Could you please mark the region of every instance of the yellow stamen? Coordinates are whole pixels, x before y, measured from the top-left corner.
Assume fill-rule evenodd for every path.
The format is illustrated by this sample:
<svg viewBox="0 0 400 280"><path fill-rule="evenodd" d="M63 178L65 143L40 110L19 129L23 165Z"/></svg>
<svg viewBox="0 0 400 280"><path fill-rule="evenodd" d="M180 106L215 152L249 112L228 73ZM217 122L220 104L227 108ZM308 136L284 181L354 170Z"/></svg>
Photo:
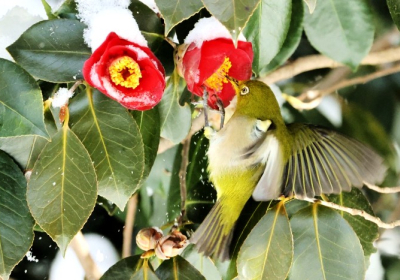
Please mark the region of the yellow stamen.
<svg viewBox="0 0 400 280"><path fill-rule="evenodd" d="M223 87L223 83L228 83L227 75L229 70L232 66L232 65L228 57L225 57L224 61L214 74L211 75L204 83L206 86L216 91L221 91Z"/></svg>
<svg viewBox="0 0 400 280"><path fill-rule="evenodd" d="M135 89L139 84L139 80L142 76L138 63L129 56L123 56L113 61L109 67L109 71L111 79L114 84L129 88Z"/></svg>

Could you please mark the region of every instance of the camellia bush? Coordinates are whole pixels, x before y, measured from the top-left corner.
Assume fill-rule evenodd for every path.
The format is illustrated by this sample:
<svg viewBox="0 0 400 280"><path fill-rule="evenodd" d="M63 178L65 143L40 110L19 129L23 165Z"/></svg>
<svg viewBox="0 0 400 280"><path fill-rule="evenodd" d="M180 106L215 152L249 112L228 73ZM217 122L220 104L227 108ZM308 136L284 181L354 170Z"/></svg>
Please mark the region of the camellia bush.
<svg viewBox="0 0 400 280"><path fill-rule="evenodd" d="M25 255L35 252L35 233L49 236L64 255L69 246L83 246L81 233L92 215L108 215L125 222L123 258L102 275L88 256L80 258L88 279L300 279L365 279L371 254L376 254L383 231L400 225L397 194L399 181L398 144L400 140L400 65L399 1L287 0L200 0L180 1L158 0L148 6L137 0L67 0L56 10L42 0L48 19L34 24L6 49L15 61L0 59L0 279L7 280L18 270ZM215 203L216 192L208 178L207 152L209 141L204 132L205 118L217 131L223 124L222 111L227 121L235 108L235 91L229 79L239 80L258 79L270 85L280 102L282 114L287 123L298 122L325 126L366 143L382 156L387 170L382 188L373 185L343 193L304 200L294 198L265 202L249 200L236 224L227 261L199 254L190 237ZM400 267L393 256L383 256L377 261L384 266L387 279L395 279ZM107 230L117 230L104 223Z"/></svg>

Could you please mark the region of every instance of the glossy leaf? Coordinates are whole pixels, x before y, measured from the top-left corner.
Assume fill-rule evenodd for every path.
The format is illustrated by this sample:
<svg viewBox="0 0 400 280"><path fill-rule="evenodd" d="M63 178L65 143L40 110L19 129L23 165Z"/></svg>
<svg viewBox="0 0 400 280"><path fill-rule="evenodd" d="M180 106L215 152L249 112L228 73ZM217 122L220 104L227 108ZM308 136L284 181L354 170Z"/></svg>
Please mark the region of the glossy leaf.
<svg viewBox="0 0 400 280"><path fill-rule="evenodd" d="M235 278L238 274L237 269L237 258L241 247L243 243L254 227L258 222L265 214L271 205L271 202L256 202L250 199L247 203L242 211L238 221L236 225L233 238L230 249L231 259L224 279L231 279Z"/></svg>
<svg viewBox="0 0 400 280"><path fill-rule="evenodd" d="M48 140L42 137L36 136L24 136L22 137L18 137L0 138L0 149L6 152L25 170L32 169L34 164L43 148L48 142ZM44 116L45 114L45 120L46 129L52 137L57 131L56 125L52 114L49 109L45 109Z"/></svg>
<svg viewBox="0 0 400 280"><path fill-rule="evenodd" d="M71 127L88 151L92 160L96 171L98 183L98 194L114 203L122 210L133 193L138 189L143 178L144 167L145 165L144 146L139 129L135 121L128 111L118 103L110 99L98 91L88 88L86 92L79 93L71 104Z"/></svg>
<svg viewBox="0 0 400 280"><path fill-rule="evenodd" d="M350 224L357 235L360 241L363 248L364 254L368 258L372 253L376 252L376 247L375 249L373 242L379 237L378 227L376 224L366 220L362 217L358 216L354 216L344 212L339 212L342 216ZM371 206L366 198L363 194L360 189L353 188L350 193L344 192L339 195L332 195L328 196L330 201L337 204L351 208L361 210L375 217Z"/></svg>
<svg viewBox="0 0 400 280"><path fill-rule="evenodd" d="M208 11L220 21L230 32L234 41L237 42L240 32L243 30L257 6L260 2L260 0L249 0L245 1L237 0L228 1L222 0L202 0L204 4Z"/></svg>
<svg viewBox="0 0 400 280"><path fill-rule="evenodd" d="M28 184L27 195L28 205L35 220L40 226L57 244L64 254L68 245L77 232L82 228L94 208L97 196L97 185L95 171L90 156L83 145L75 134L66 126L52 138L52 142L48 143L43 150L32 171L32 175Z"/></svg>
<svg viewBox="0 0 400 280"><path fill-rule="evenodd" d="M188 0L184 1L178 0L155 0L156 3L165 22L165 36L167 36L171 29L176 25L199 11L203 6L201 0Z"/></svg>
<svg viewBox="0 0 400 280"><path fill-rule="evenodd" d="M157 280L159 279L152 269L150 264L148 263L148 259L141 259L139 255L135 255L121 260L108 269L100 279L101 280L127 280L125 279L134 280Z"/></svg>
<svg viewBox="0 0 400 280"><path fill-rule="evenodd" d="M270 62L279 52L285 40L290 24L292 8L292 0L282 0L278 1L270 0L262 0L248 22L243 32L247 40L251 41L253 45L254 56L253 63L253 70L257 76L265 74L265 69Z"/></svg>
<svg viewBox="0 0 400 280"><path fill-rule="evenodd" d="M175 70L174 72L167 82L167 86L162 99L158 106L159 111L160 115L161 125L161 136L167 139L176 144L183 140L189 132L191 124L191 112L190 108L186 103L183 107L179 104L179 100L180 96L184 89L185 85L184 79L179 76Z"/></svg>
<svg viewBox="0 0 400 280"><path fill-rule="evenodd" d="M400 29L400 0L387 0L387 5L389 9L391 16L398 29Z"/></svg>
<svg viewBox="0 0 400 280"><path fill-rule="evenodd" d="M157 108L153 108L153 109L145 111L132 111L132 114L138 126L141 135L143 140L145 160L145 168L144 172L143 177L146 178L150 172L156 158L160 139L160 120L159 113Z"/></svg>
<svg viewBox="0 0 400 280"><path fill-rule="evenodd" d="M180 255L185 259L191 264L208 280L217 280L221 279L221 276L218 270L213 262L210 258L198 253L194 246L189 245L189 246L185 248L184 252Z"/></svg>
<svg viewBox="0 0 400 280"><path fill-rule="evenodd" d="M21 35L18 40L8 47L7 49L18 64L20 65L35 77L46 81L57 82L71 82L83 78L81 70L84 62L88 59L91 54L90 50L85 44L83 38L83 30L86 26L78 20L62 19L56 19L54 20L42 21L32 26Z"/></svg>
<svg viewBox="0 0 400 280"><path fill-rule="evenodd" d="M303 9L303 0L293 0L292 5L292 10L290 24L289 29L287 33L286 38L278 53L263 70L264 73L270 72L280 66L287 61L294 52L300 43L303 29L303 13L301 12Z"/></svg>
<svg viewBox="0 0 400 280"><path fill-rule="evenodd" d="M287 214L283 202L279 202L275 207L268 211L265 215L257 224L253 229L244 242L240 250L237 260L238 271L240 279L280 279L285 280L289 272L293 256L293 239Z"/></svg>
<svg viewBox="0 0 400 280"><path fill-rule="evenodd" d="M324 279L328 280L337 279L342 279L363 280L365 272L363 251L359 239L348 223L336 211L314 204L294 214L290 221L294 239L294 257L292 266L289 277L290 280L317 279Z"/></svg>
<svg viewBox="0 0 400 280"><path fill-rule="evenodd" d="M175 257L165 261L157 268L156 273L160 280L170 280L191 279L195 279L197 280L206 279L202 274L187 261L179 255Z"/></svg>
<svg viewBox="0 0 400 280"><path fill-rule="evenodd" d="M55 15L59 16L60 18L77 19L76 15L77 13L77 9L75 0L65 0L55 13Z"/></svg>
<svg viewBox="0 0 400 280"><path fill-rule="evenodd" d="M304 0L304 1L306 4L308 8L310 14L314 14L313 13L315 10L317 4L317 0Z"/></svg>
<svg viewBox="0 0 400 280"><path fill-rule="evenodd" d="M333 0L329 1L319 1L313 14L310 14L305 6L304 26L305 31L310 42L318 51L327 56L350 67L355 70L360 62L368 53L372 45L374 34L374 27L372 14L368 2L364 0L356 0L352 1L342 0Z"/></svg>
<svg viewBox="0 0 400 280"><path fill-rule="evenodd" d="M21 261L31 246L33 241L34 233L33 234L34 221L29 211L26 199L26 181L24 176L17 165L13 161L5 152L0 151L0 240L0 279L7 280L14 266Z"/></svg>
<svg viewBox="0 0 400 280"><path fill-rule="evenodd" d="M30 135L37 135L45 138L49 137L45 127L43 113L43 101L40 89L33 77L17 64L0 58L0 137L8 137Z"/></svg>

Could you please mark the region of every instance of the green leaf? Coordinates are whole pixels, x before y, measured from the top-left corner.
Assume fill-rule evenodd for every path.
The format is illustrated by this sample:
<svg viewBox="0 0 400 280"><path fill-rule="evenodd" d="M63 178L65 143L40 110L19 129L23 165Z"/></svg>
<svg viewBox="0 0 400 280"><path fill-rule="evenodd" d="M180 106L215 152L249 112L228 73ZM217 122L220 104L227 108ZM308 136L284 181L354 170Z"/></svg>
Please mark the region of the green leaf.
<svg viewBox="0 0 400 280"><path fill-rule="evenodd" d="M43 150L32 171L32 175L28 184L27 195L28 204L32 214L36 221L40 226L58 245L64 254L69 243L75 235L84 225L94 208L97 196L97 184L95 171L90 156L83 145L75 134L66 126L52 138L52 142L48 143Z"/></svg>
<svg viewBox="0 0 400 280"><path fill-rule="evenodd" d="M33 234L34 221L29 211L26 199L26 181L24 176L18 167L6 153L0 151L0 240L0 279L7 280L13 269L23 258L31 246L33 241L34 233Z"/></svg>
<svg viewBox="0 0 400 280"><path fill-rule="evenodd" d="M143 176L145 178L148 176L154 163L157 154L160 138L160 120L159 113L157 108L153 108L153 109L145 111L132 111L132 114L139 128L139 131L142 137L144 146L145 164L145 168Z"/></svg>
<svg viewBox="0 0 400 280"><path fill-rule="evenodd" d="M362 217L358 216L354 216L343 212L339 212L343 218L347 220L357 235L360 241L363 248L364 254L368 258L372 253L376 252L376 248L374 247L373 242L379 237L378 227L376 224L366 220ZM339 195L332 195L328 196L330 201L336 204L347 207L361 210L373 216L375 216L371 206L366 198L363 194L360 189L353 188L350 193L344 192Z"/></svg>
<svg viewBox="0 0 400 280"><path fill-rule="evenodd" d="M245 1L237 0L228 1L222 0L202 0L205 6L210 13L214 16L228 29L232 36L234 42L237 42L240 32L243 30L257 6L260 2L260 0L249 0Z"/></svg>
<svg viewBox="0 0 400 280"><path fill-rule="evenodd" d="M40 89L35 80L26 71L16 64L0 58L0 137L8 137L28 135L36 135L47 138L49 137L45 127L43 113L43 101Z"/></svg>
<svg viewBox="0 0 400 280"><path fill-rule="evenodd" d="M77 6L75 0L65 0L55 13L55 15L59 16L60 18L77 19L76 14L78 13L77 8Z"/></svg>
<svg viewBox="0 0 400 280"><path fill-rule="evenodd" d="M158 106L161 122L161 136L167 139L176 144L180 142L185 138L188 133L190 129L191 123L191 111L190 106L186 104L182 107L179 103L179 98L184 89L185 85L184 79L179 76L175 70L172 75L169 79L162 99Z"/></svg>
<svg viewBox="0 0 400 280"><path fill-rule="evenodd" d="M191 264L208 280L220 280L221 276L218 270L212 260L208 257L206 257L201 254L199 254L193 245L189 245L189 246L185 248L184 252L180 255L185 259Z"/></svg>
<svg viewBox="0 0 400 280"><path fill-rule="evenodd" d="M253 63L253 70L257 76L266 74L264 69L279 52L285 40L290 24L292 8L292 0L282 0L278 1L270 0L262 0L249 20L243 32L247 40L251 41L253 45L254 56Z"/></svg>
<svg viewBox="0 0 400 280"><path fill-rule="evenodd" d="M37 136L25 136L21 137L0 138L0 149L6 152L25 170L32 169L34 164L43 148L49 142L45 138ZM56 125L52 114L50 110L46 109L44 113L45 117L44 122L45 120L46 129L52 137L57 131Z"/></svg>
<svg viewBox="0 0 400 280"><path fill-rule="evenodd" d="M350 67L355 70L360 62L368 53L372 45L374 34L374 27L372 14L367 0L355 0L351 1L343 0L332 0L328 1L320 1L312 15L304 7L304 25L305 31L310 42L318 51L327 56Z"/></svg>
<svg viewBox="0 0 400 280"><path fill-rule="evenodd" d="M50 19L55 19L57 18L52 12L51 6L45 1L47 0L41 0L42 2L42 4L46 12L46 14L49 20Z"/></svg>
<svg viewBox="0 0 400 280"><path fill-rule="evenodd" d="M148 259L141 259L140 255L135 255L121 260L108 269L100 279L101 280L127 280L125 279L134 280L157 280L159 279L148 262Z"/></svg>
<svg viewBox="0 0 400 280"><path fill-rule="evenodd" d="M391 16L398 29L400 29L400 0L387 0L387 5L389 9Z"/></svg>
<svg viewBox="0 0 400 280"><path fill-rule="evenodd" d="M278 53L263 70L264 74L274 70L281 65L287 61L294 52L300 43L303 29L303 13L298 11L303 11L303 0L293 0L292 5L292 10L289 30L288 31L284 42Z"/></svg>
<svg viewBox="0 0 400 280"><path fill-rule="evenodd" d="M187 261L179 255L175 257L165 261L158 267L156 271L156 275L162 280L170 280L191 279L195 279L197 280L206 279L200 272Z"/></svg>
<svg viewBox="0 0 400 280"><path fill-rule="evenodd" d="M289 272L293 256L293 239L287 214L283 202L279 202L275 207L268 211L253 229L244 242L240 250L237 260L238 271L240 279L280 279L285 280Z"/></svg>
<svg viewBox="0 0 400 280"><path fill-rule="evenodd" d="M240 216L235 228L234 236L232 241L230 250L231 254L231 260L226 274L224 279L231 279L235 278L238 274L237 269L237 258L241 247L243 243L254 227L258 222L265 214L268 210L272 202L256 202L250 199L246 204Z"/></svg>
<svg viewBox="0 0 400 280"><path fill-rule="evenodd" d="M78 79L83 79L82 72L82 68L85 61L90 57L91 53L90 49L85 44L83 38L83 30L86 26L78 20L62 19L58 19L39 22L25 31L18 40L8 47L7 49L18 64L19 64L36 78L52 82L72 82Z"/></svg>
<svg viewBox="0 0 400 280"><path fill-rule="evenodd" d="M337 279L342 279L363 280L365 272L363 251L359 239L348 223L335 211L318 205L314 204L294 214L290 221L294 239L294 259L290 273L289 280L319 279L324 279L328 280Z"/></svg>
<svg viewBox="0 0 400 280"><path fill-rule="evenodd" d="M114 203L122 210L133 193L137 191L142 181L145 163L144 151L144 147L141 135L138 126L128 111L117 102L110 99L100 92L87 87L86 94L82 92L76 96L70 106L71 114L71 127L83 144L89 153L94 165L96 171L98 183L98 194Z"/></svg>
<svg viewBox="0 0 400 280"><path fill-rule="evenodd" d="M304 1L306 4L309 10L309 13L312 14L313 14L313 13L315 10L317 4L317 0L304 0Z"/></svg>
<svg viewBox="0 0 400 280"><path fill-rule="evenodd" d="M184 20L187 19L199 11L203 6L201 0L188 0L184 1L178 0L170 1L172 0L155 0L156 3L165 22L165 31L164 33L166 37L173 27Z"/></svg>

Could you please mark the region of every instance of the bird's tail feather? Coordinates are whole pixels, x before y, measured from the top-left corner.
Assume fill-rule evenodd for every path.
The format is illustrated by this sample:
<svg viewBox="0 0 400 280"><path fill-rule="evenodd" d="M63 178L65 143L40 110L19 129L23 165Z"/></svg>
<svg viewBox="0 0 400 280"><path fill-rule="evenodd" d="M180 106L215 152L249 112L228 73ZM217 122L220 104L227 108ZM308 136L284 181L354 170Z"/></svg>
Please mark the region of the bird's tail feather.
<svg viewBox="0 0 400 280"><path fill-rule="evenodd" d="M229 246L231 242L232 238L234 225L230 225L225 223L221 220L221 204L219 200L218 200L205 219L199 227L192 236L190 240L191 243L196 244L196 248L198 249L199 253L204 253L205 256L213 255L217 257L221 260L225 260L229 259Z"/></svg>

